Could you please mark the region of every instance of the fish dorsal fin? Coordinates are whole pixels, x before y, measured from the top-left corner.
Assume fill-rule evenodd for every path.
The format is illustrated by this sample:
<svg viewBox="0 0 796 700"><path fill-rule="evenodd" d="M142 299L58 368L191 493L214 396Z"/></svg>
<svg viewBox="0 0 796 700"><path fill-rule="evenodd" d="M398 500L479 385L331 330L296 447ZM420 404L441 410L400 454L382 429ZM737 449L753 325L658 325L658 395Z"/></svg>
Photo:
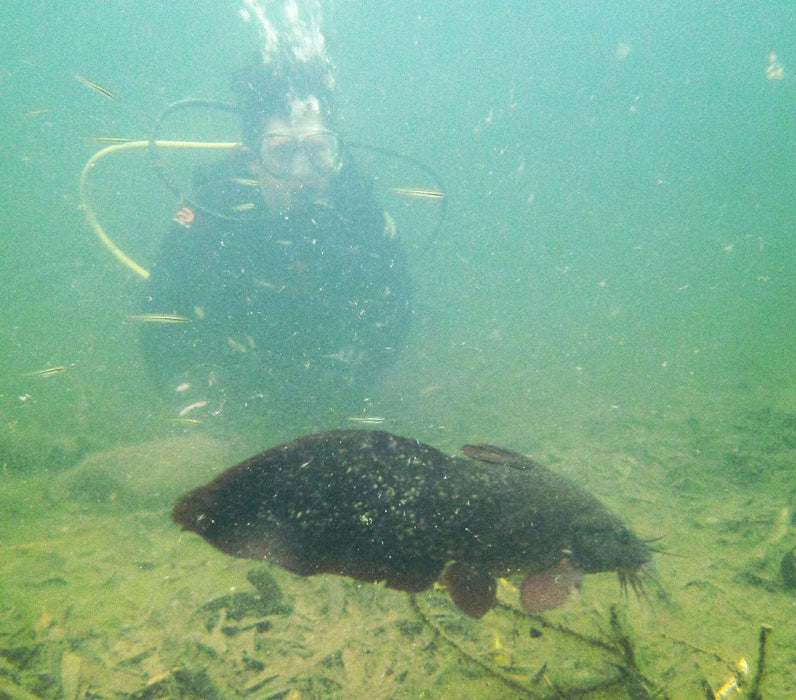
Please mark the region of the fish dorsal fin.
<svg viewBox="0 0 796 700"><path fill-rule="evenodd" d="M493 464L500 464L523 470L533 468L539 466L536 462L521 454L507 449L492 445L486 444L478 444L474 445L466 445L462 447L462 452L470 458L484 463Z"/></svg>

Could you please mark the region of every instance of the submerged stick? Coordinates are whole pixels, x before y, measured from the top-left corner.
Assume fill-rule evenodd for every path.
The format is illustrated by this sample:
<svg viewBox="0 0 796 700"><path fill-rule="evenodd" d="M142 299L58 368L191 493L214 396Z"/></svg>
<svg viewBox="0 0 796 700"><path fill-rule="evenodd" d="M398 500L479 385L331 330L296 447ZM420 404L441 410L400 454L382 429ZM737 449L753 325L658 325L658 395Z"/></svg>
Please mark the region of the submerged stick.
<svg viewBox="0 0 796 700"><path fill-rule="evenodd" d="M410 594L409 598L410 606L423 624L429 628L436 636L447 644L462 658L480 668L487 674L504 684L513 691L520 693L522 697L533 697L532 692L529 688L492 666L482 661L464 650L453 640L446 635L429 617L421 608L414 594Z"/></svg>
<svg viewBox="0 0 796 700"><path fill-rule="evenodd" d="M621 626L616 605L611 605L610 610L610 624L613 637L619 646L624 664L620 669L626 676L630 695L634 700L646 700L651 697L647 689L649 687L654 688L654 684L644 676L636 661L634 648L630 639Z"/></svg>
<svg viewBox="0 0 796 700"><path fill-rule="evenodd" d="M755 672L748 695L749 700L762 700L762 696L760 692L760 687L765 669L765 655L768 636L773 628L767 624L763 624L760 629L758 657L757 664Z"/></svg>
<svg viewBox="0 0 796 700"><path fill-rule="evenodd" d="M537 624L542 628L561 633L561 634L575 639L593 647L615 654L619 653L619 649L616 645L576 631L569 628L560 623L551 623L541 615L520 610L513 606L499 601L495 602L494 607L510 612L516 617L525 620L529 620Z"/></svg>

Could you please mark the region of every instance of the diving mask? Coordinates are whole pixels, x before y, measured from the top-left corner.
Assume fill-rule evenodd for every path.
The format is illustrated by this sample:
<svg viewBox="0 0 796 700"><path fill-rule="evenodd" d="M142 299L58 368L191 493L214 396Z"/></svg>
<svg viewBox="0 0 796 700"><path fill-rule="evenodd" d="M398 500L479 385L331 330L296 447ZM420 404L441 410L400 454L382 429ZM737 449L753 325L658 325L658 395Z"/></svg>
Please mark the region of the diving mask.
<svg viewBox="0 0 796 700"><path fill-rule="evenodd" d="M262 140L260 159L263 169L275 178L290 180L315 180L327 178L339 171L342 166L338 134L330 130L311 128L302 130L288 129L271 131L265 134Z"/></svg>

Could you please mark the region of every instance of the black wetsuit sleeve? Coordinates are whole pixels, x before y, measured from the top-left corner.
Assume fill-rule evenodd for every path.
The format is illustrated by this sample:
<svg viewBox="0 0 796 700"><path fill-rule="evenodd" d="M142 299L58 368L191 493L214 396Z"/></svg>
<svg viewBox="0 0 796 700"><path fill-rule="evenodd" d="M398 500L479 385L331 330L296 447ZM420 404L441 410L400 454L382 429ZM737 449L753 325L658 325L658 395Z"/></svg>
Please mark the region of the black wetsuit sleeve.
<svg viewBox="0 0 796 700"><path fill-rule="evenodd" d="M198 215L190 227L185 227L175 222L168 231L159 254L152 267L142 306L142 314L167 314L186 319L182 322L168 323L149 322L141 324L140 339L145 360L159 385L168 386L180 382L188 370L201 364L211 371L212 354L200 337L198 323L201 319L203 296L218 283L216 240L211 222Z"/></svg>

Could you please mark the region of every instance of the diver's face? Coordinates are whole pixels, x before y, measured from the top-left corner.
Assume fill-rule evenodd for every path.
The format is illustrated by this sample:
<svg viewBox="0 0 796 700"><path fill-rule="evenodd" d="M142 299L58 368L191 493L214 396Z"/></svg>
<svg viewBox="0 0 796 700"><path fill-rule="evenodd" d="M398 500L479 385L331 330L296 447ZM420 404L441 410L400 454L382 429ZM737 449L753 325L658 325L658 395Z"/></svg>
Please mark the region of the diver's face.
<svg viewBox="0 0 796 700"><path fill-rule="evenodd" d="M313 201L324 194L330 179L341 167L338 139L336 134L328 129L319 113L309 110L298 117L275 116L268 120L260 146L259 165L263 195L269 206L280 211L285 211Z"/></svg>

